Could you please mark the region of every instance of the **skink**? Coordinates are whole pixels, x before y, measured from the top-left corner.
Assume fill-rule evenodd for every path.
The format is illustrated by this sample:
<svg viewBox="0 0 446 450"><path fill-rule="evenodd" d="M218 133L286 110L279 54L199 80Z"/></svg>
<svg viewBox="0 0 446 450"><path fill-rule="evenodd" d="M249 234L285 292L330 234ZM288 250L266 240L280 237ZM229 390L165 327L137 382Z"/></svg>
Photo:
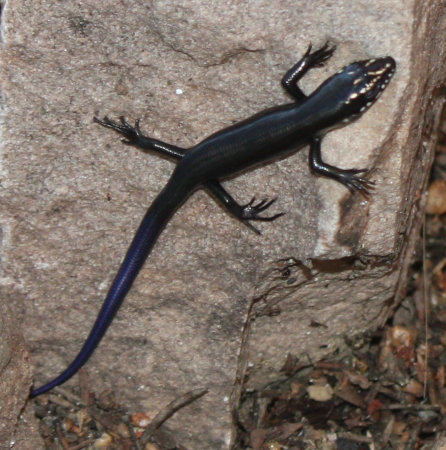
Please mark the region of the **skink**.
<svg viewBox="0 0 446 450"><path fill-rule="evenodd" d="M70 365L57 377L43 386L32 390L31 397L36 397L67 381L86 363L102 339L164 227L174 212L196 189L206 188L228 212L256 231L250 221L272 221L283 214L267 216L261 214L275 201L266 199L258 202L254 198L246 204L238 204L220 183L221 180L255 166L291 155L306 144L310 146L309 166L314 173L337 180L352 191L358 190L366 194L374 183L357 175L368 171L364 169L341 169L323 162L321 155L321 140L328 131L347 124L356 119L372 105L386 87L395 70L396 64L393 58L387 57L354 62L326 80L308 97L296 84L309 69L320 66L333 54L335 47L325 46L311 53L311 44L304 56L282 77L282 85L294 102L270 108L210 136L195 146L187 150L143 135L140 130L138 121L132 127L122 116L120 122L113 122L105 116L103 120L93 118L98 124L116 131L122 135L124 143L169 157L178 162L168 182L152 203L138 229L105 299L91 331L79 353Z"/></svg>

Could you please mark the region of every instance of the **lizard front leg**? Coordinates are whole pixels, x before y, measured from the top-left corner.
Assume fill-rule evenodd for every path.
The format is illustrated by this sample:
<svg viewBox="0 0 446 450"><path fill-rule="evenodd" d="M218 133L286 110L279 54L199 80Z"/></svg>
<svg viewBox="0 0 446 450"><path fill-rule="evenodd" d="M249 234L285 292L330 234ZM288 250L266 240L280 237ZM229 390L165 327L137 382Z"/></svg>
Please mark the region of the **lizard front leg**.
<svg viewBox="0 0 446 450"><path fill-rule="evenodd" d="M368 172L368 169L342 169L328 164L323 161L321 155L321 138L313 138L310 144L310 167L312 171L320 175L331 178L345 185L349 190L353 192L357 190L368 196L371 188L372 190L375 184L371 181L357 176L355 175Z"/></svg>
<svg viewBox="0 0 446 450"><path fill-rule="evenodd" d="M297 102L302 101L307 98L307 97L297 85L297 82L311 69L315 67L321 67L324 61L328 60L332 55L337 47L329 47L327 43L321 48L311 53L312 46L310 44L304 56L291 68L287 72L283 77L281 81L282 86Z"/></svg>
<svg viewBox="0 0 446 450"><path fill-rule="evenodd" d="M183 157L187 150L164 142L144 135L141 131L139 125L139 119L136 121L134 126L130 125L121 115L120 119L120 123L114 122L105 116L102 120L96 117L93 118L94 121L104 127L109 128L119 133L124 136L121 140L124 144L133 146L142 150L148 150L178 161Z"/></svg>

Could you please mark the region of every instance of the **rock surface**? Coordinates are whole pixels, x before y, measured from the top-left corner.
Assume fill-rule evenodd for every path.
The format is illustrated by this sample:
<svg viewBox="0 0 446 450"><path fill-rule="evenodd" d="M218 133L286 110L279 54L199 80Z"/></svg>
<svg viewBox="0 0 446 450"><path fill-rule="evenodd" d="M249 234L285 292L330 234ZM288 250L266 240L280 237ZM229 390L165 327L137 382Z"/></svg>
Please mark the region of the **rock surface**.
<svg viewBox="0 0 446 450"><path fill-rule="evenodd" d="M176 414L165 426L179 443L191 448L229 448L233 438L231 411L238 403L238 382L249 368L249 385L255 387L278 377L287 354L319 356L343 346L343 340L382 324L403 285L423 207L422 193L432 159L433 137L441 104L432 94L444 79L444 55L437 51L444 39L444 10L438 2L425 2L419 7L400 1L311 2L297 7L295 1L219 2L193 1L59 2L19 0L7 5L3 16L2 73L3 114L2 182L3 256L8 262L4 281L27 298L13 305L17 318L23 308L26 313L23 331L33 353L38 386L60 372L79 351L141 217L172 172L173 163L122 145L118 136L92 123L93 115L139 119L146 134L183 147L191 146L211 133L270 106L289 101L279 86L282 75L304 52L311 41L316 48L328 40L339 48L327 65L306 75L302 84L307 93L341 67L354 60L391 54L398 62L397 75L378 103L358 122L328 135L322 144L325 160L341 167L370 167L377 188L369 202L332 181L314 177L307 168L307 151L226 182L227 189L242 203L253 197L279 197L273 209L288 213L273 224L263 224L261 237L229 217L204 192L195 193L170 221L99 349L87 366L93 388L98 392L108 387L125 403L152 414L188 390L209 386L211 393Z"/></svg>

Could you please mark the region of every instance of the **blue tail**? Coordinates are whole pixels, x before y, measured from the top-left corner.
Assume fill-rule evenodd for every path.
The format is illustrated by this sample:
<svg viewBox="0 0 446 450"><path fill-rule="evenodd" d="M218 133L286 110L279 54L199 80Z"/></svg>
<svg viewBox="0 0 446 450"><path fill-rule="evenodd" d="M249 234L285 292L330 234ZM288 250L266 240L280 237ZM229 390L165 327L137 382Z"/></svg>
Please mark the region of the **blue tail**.
<svg viewBox="0 0 446 450"><path fill-rule="evenodd" d="M70 365L57 377L42 387L32 390L30 397L33 398L44 393L65 382L73 376L88 360L98 345L112 321L159 236L170 217L192 191L193 187L184 185L178 181L178 177L172 176L169 182L153 202L143 219L130 246L105 299L91 331L79 353Z"/></svg>

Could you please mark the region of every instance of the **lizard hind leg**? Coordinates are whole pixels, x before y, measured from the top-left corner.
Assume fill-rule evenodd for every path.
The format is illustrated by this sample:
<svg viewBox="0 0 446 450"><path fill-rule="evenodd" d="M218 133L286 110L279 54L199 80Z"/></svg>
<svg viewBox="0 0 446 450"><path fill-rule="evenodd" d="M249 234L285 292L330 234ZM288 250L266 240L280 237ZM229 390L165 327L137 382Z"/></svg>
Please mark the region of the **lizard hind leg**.
<svg viewBox="0 0 446 450"><path fill-rule="evenodd" d="M276 200L276 198L271 200L265 199L258 201L257 202L254 196L247 204L239 204L223 187L216 179L206 182L205 187L212 193L215 198L230 214L238 219L254 232L260 235L260 231L249 222L252 221L272 222L286 213L281 212L267 217L260 214L270 207Z"/></svg>

